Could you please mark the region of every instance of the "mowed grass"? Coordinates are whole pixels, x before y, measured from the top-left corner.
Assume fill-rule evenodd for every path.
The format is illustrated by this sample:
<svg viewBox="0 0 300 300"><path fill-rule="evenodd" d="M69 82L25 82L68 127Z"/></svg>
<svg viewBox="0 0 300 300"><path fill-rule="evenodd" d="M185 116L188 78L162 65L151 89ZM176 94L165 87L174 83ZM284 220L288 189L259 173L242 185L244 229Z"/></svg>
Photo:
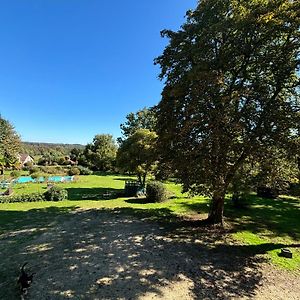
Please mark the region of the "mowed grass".
<svg viewBox="0 0 300 300"><path fill-rule="evenodd" d="M78 208L87 209L111 209L124 208L136 212L140 211L159 218L170 219L174 216L181 215L192 215L201 218L208 212L208 199L200 196L191 198L186 194L181 194L181 187L172 182L166 183L166 187L173 195L172 199L163 203L145 203L144 199L122 198L103 200L92 200L101 198L102 194L107 192L118 193L124 188L125 181L135 179L130 177L118 175L93 175L89 176L80 176L76 182L58 184L68 190L68 200L60 202L45 202L0 204L0 234L5 232L23 229L28 225L36 224L37 228L43 228L58 218L71 215L69 213ZM241 251L251 251L255 254L265 254L275 264L283 268L298 271L300 270L300 252L299 248L300 234L300 198L284 197L274 200L250 196L252 206L246 209L234 209L229 197L226 201L225 210L226 221L234 228L232 236L241 246ZM32 183L15 185L14 190L16 194L25 193L42 192L46 190L46 184L37 184ZM289 259L278 256L282 247L290 248L293 253L293 259Z"/></svg>

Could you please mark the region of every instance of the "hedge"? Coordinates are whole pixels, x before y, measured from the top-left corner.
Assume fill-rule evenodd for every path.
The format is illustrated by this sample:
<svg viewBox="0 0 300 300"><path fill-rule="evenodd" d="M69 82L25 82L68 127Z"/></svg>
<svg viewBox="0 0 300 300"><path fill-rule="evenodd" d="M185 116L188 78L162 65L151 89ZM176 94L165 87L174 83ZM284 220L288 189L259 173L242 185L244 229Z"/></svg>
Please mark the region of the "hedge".
<svg viewBox="0 0 300 300"><path fill-rule="evenodd" d="M0 196L0 203L9 203L26 202L33 202L46 201L44 194L45 193L34 193L32 194L23 194L7 196Z"/></svg>
<svg viewBox="0 0 300 300"><path fill-rule="evenodd" d="M61 201L67 199L68 194L66 190L55 186L43 193L22 194L17 194L9 196L0 196L0 203L11 203L26 202L30 202L51 201Z"/></svg>

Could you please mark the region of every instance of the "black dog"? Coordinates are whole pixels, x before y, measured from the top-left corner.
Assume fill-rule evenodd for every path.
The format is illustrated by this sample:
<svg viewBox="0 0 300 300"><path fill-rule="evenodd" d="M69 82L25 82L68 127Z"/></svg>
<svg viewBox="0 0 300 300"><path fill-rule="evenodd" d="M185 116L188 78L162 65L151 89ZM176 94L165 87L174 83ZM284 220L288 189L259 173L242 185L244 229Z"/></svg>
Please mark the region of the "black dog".
<svg viewBox="0 0 300 300"><path fill-rule="evenodd" d="M28 264L27 262L21 267L20 272L21 272L18 281L19 286L20 284L21 296L28 294L27 293L27 291L31 284L33 279L33 275L36 273L32 273L30 276L25 270L25 266Z"/></svg>

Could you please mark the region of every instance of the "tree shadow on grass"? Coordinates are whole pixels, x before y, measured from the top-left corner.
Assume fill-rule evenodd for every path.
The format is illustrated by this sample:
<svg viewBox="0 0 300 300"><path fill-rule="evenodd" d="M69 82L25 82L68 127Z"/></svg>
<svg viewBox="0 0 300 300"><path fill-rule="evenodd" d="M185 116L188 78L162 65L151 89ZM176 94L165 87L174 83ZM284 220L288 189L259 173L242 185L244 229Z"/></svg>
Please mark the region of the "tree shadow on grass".
<svg viewBox="0 0 300 300"><path fill-rule="evenodd" d="M67 188L68 194L68 199L71 200L100 200L112 198L118 198L121 194L123 190L122 189L108 188L103 188L95 187L93 188Z"/></svg>
<svg viewBox="0 0 300 300"><path fill-rule="evenodd" d="M274 237L283 236L288 236L295 240L300 240L300 200L292 198L284 198L272 199L262 198L252 195L250 195L248 200L251 205L247 208L235 208L232 203L230 198L226 200L224 213L226 218L234 227L235 231L248 230L257 233L265 231L266 229L272 231L271 233ZM208 212L208 207L206 202L197 203L191 202L189 203L182 203L183 206L193 211L202 212Z"/></svg>
<svg viewBox="0 0 300 300"><path fill-rule="evenodd" d="M125 202L132 204L148 204L150 203L149 200L148 200L145 198L128 198L130 199L126 199Z"/></svg>
<svg viewBox="0 0 300 300"><path fill-rule="evenodd" d="M38 236L28 240L22 240L13 252L9 245L10 241L19 237L8 236L1 241L3 248L7 248L6 253L1 262L1 270L6 270L6 280L15 281L13 275L23 261L28 261L32 269L37 273L29 294L30 299L63 299L67 298L82 299L139 299L156 295L161 298L186 299L230 299L240 297L253 297L262 279L262 275L259 265L263 260L255 255L264 251L261 246L245 246L231 245L226 242L226 230L213 228L194 226L194 222L188 222L176 217L169 209L152 209L148 210L128 208L111 210L106 209L71 212L72 208L66 209L51 209L12 213L13 219L27 217L27 213L31 213L32 223L26 225L33 229L46 226L46 230ZM0 289L0 299L18 299L8 290ZM267 244L266 249L283 246L275 244ZM11 213L0 211L0 216Z"/></svg>
<svg viewBox="0 0 300 300"><path fill-rule="evenodd" d="M134 177L118 177L114 178L114 180L119 181L125 181L123 182L130 181L136 181L138 180Z"/></svg>

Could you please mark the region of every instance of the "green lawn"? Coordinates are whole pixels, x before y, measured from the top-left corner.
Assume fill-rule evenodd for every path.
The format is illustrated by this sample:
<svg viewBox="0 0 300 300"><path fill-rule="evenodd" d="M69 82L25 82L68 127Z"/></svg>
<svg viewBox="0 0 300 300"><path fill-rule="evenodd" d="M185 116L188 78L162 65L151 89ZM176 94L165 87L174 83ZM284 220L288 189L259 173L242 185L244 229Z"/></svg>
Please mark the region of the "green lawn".
<svg viewBox="0 0 300 300"><path fill-rule="evenodd" d="M157 203L146 204L143 199L134 199L120 198L108 200L91 200L108 191L117 192L123 189L125 180L132 179L125 176L114 176L110 175L104 176L90 175L92 176L80 176L76 182L63 184L58 184L68 190L69 200L60 202L17 203L5 204L0 204L0 234L12 230L18 230L29 224L35 223L39 227L47 226L50 220L54 219L58 216L66 214L76 208L106 208L110 209L121 208L146 213L150 216L168 219L180 215L202 215L208 213L208 202L206 198L202 197L189 198L187 194L182 194L180 186L173 183L166 183L167 189L174 194L174 198L164 203ZM300 232L300 202L299 198L285 197L274 200L259 198L251 195L252 206L247 209L234 209L228 198L225 207L226 221L234 227L231 236L241 245L241 251L252 251L258 253L266 254L272 262L281 267L293 270L300 270L300 252L299 248ZM46 188L46 184L31 184L16 184L13 191L17 194L24 193L43 192ZM280 248L290 246L295 257L291 260L279 256Z"/></svg>

